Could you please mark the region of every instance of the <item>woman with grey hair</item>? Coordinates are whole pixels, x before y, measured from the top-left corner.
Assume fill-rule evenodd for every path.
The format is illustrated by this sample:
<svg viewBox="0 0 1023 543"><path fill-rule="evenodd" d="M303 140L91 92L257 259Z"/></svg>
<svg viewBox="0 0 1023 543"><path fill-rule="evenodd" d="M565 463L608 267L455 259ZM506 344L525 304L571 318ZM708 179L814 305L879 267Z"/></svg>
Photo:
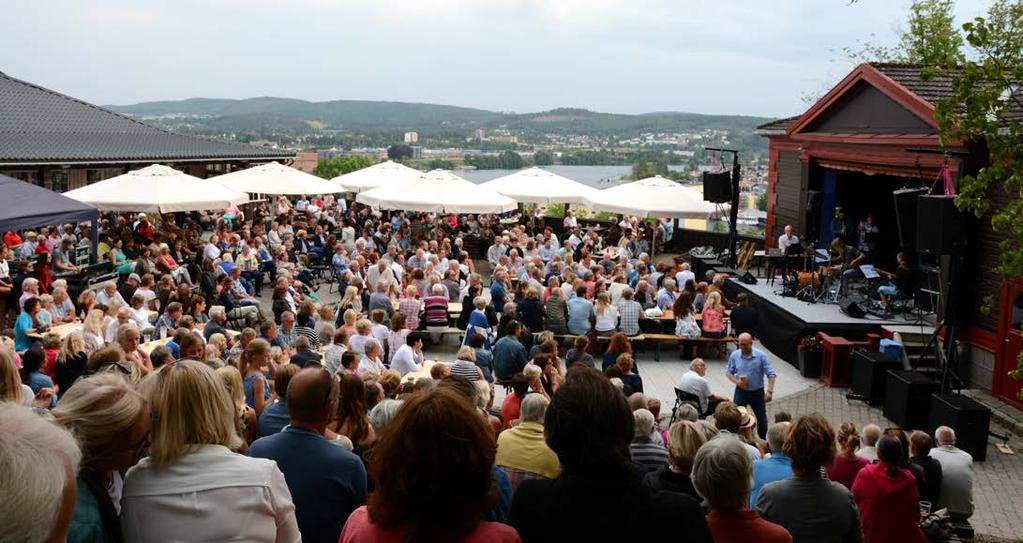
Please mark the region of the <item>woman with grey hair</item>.
<svg viewBox="0 0 1023 543"><path fill-rule="evenodd" d="M377 435L380 435L390 422L393 420L402 404L402 400L386 399L380 402L371 409L368 414L368 419Z"/></svg>
<svg viewBox="0 0 1023 543"><path fill-rule="evenodd" d="M785 528L761 518L747 507L752 481L752 462L745 448L738 440L730 438L712 439L703 445L696 454L692 466L692 482L698 494L704 498L710 509L706 519L715 543L745 543L753 539L769 543L791 543L793 539Z"/></svg>

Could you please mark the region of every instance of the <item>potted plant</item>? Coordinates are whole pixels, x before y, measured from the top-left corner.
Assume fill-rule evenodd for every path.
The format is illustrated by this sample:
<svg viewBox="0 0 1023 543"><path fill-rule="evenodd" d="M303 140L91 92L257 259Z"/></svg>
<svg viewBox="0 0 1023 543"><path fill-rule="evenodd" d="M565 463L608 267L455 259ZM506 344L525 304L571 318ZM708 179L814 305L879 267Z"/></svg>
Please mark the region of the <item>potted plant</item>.
<svg viewBox="0 0 1023 543"><path fill-rule="evenodd" d="M816 335L809 335L802 339L798 347L798 363L800 372L803 377L816 379L820 377L822 360L822 353L823 349L822 344Z"/></svg>

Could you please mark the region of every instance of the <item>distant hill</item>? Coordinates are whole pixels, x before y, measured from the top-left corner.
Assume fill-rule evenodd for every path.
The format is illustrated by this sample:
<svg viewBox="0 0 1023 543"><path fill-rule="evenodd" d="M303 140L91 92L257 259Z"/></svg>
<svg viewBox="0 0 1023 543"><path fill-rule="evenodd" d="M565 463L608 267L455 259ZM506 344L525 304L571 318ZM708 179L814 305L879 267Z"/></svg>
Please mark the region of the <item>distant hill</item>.
<svg viewBox="0 0 1023 543"><path fill-rule="evenodd" d="M354 144L369 144L399 141L402 131L417 131L421 142L433 145L455 145L472 136L475 129L484 128L489 136L496 133L517 135L521 144L570 144L577 137L589 138L590 142L611 143L651 133L701 132L710 130L725 132L724 138L759 150L766 148L761 138L753 134L754 127L771 119L756 117L700 114L676 112L657 112L635 115L604 113L574 108L562 108L533 113L508 113L445 105L378 101L342 100L319 102L273 97L259 97L239 100L200 98L106 107L178 131L239 138L263 137L283 141L292 138L308 142L334 145L338 136Z"/></svg>

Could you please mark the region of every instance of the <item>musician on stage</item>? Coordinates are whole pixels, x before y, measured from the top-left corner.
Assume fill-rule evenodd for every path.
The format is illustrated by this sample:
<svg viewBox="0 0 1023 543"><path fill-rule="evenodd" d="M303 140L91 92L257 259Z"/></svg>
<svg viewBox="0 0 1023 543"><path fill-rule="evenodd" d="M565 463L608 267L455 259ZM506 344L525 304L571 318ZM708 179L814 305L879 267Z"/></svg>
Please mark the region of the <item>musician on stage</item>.
<svg viewBox="0 0 1023 543"><path fill-rule="evenodd" d="M858 248L862 253L866 254L868 259L873 253L876 247L879 230L875 223L872 213L868 213L862 222L860 222L858 227L859 231L859 241Z"/></svg>
<svg viewBox="0 0 1023 543"><path fill-rule="evenodd" d="M778 248L781 250L782 254L788 254L788 249L790 246L799 244L799 238L793 234L793 227L787 224L784 228L784 234L778 238Z"/></svg>
<svg viewBox="0 0 1023 543"><path fill-rule="evenodd" d="M913 272L908 265L905 252L899 252L897 255L898 266L894 274L883 270L876 270L890 280L889 284L878 287L878 294L886 310L888 309L893 299L897 296L907 296L912 294L913 280Z"/></svg>
<svg viewBox="0 0 1023 543"><path fill-rule="evenodd" d="M831 226L831 232L833 239L840 238L844 241L849 240L853 232L853 226L844 209L837 207L835 217L832 221Z"/></svg>
<svg viewBox="0 0 1023 543"><path fill-rule="evenodd" d="M861 274L858 266L865 261L866 255L854 247L846 244L842 237L836 237L832 242L830 247L832 255L840 262L832 268L841 272L841 277L840 295L845 297L848 293L848 285L851 280Z"/></svg>

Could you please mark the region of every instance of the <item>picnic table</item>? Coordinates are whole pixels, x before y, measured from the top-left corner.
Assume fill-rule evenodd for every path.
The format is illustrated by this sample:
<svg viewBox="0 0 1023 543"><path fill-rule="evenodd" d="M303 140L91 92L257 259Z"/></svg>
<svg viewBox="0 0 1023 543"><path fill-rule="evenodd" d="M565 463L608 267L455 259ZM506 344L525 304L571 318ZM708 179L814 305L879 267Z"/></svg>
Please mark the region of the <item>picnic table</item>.
<svg viewBox="0 0 1023 543"><path fill-rule="evenodd" d="M73 322L71 323L65 323L53 326L46 333L38 333L28 334L28 337L36 339L43 339L44 335L52 333L58 335L61 340L62 340L72 333L77 331L81 331L83 325L79 322Z"/></svg>
<svg viewBox="0 0 1023 543"><path fill-rule="evenodd" d="M449 314L461 314L463 310L463 304L460 302L449 302L447 310ZM392 300L392 306L396 311L399 307L399 300Z"/></svg>
<svg viewBox="0 0 1023 543"><path fill-rule="evenodd" d="M406 375L402 377L402 381L407 382L414 382L420 378L424 377L431 378L430 371L433 366L438 363L448 363L437 360L424 360L423 369L407 373Z"/></svg>

